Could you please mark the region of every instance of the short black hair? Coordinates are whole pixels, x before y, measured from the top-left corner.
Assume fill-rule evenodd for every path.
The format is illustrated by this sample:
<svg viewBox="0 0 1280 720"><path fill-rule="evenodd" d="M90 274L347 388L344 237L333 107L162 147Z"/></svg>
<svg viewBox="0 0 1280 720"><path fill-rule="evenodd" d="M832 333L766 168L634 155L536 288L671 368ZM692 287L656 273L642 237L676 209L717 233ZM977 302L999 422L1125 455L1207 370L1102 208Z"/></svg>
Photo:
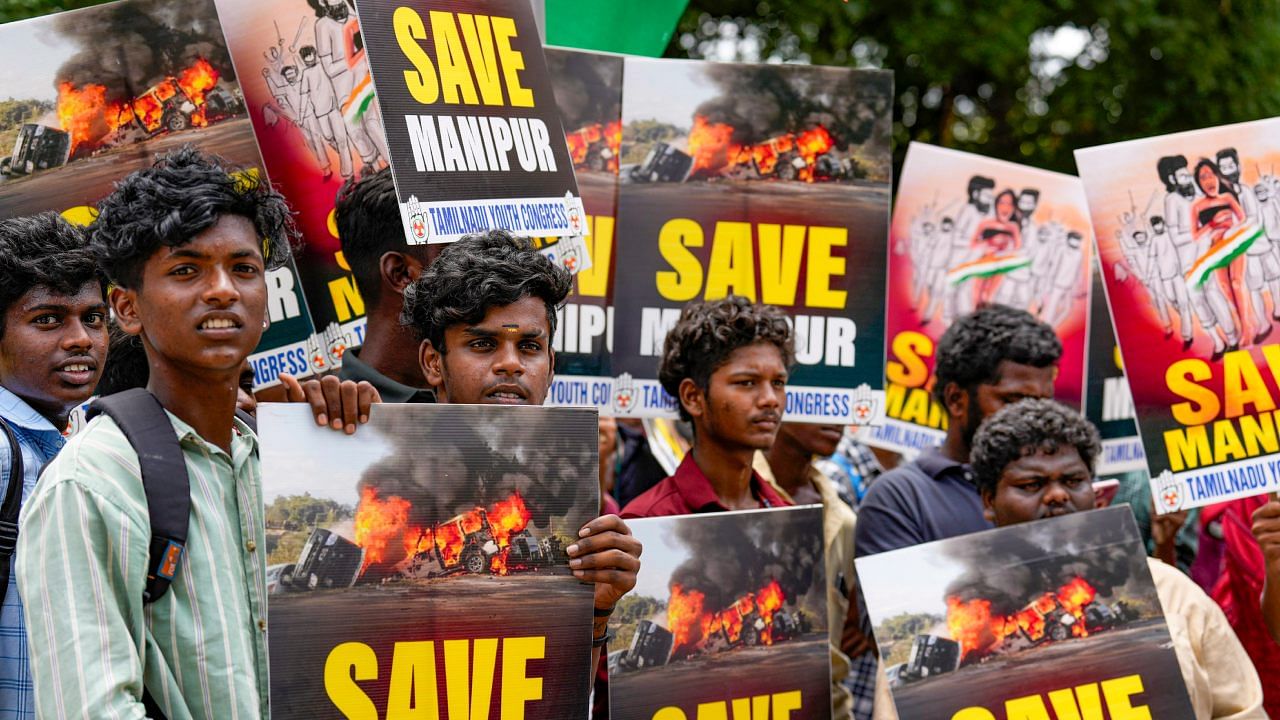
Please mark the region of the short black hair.
<svg viewBox="0 0 1280 720"><path fill-rule="evenodd" d="M4 318L11 306L30 290L39 287L46 287L60 294L75 295L87 284L97 282L105 298L105 284L98 266L87 245L87 235L81 227L72 224L53 211L0 220L0 337L4 331Z"/></svg>
<svg viewBox="0 0 1280 720"><path fill-rule="evenodd" d="M135 388L145 387L149 379L149 364L144 346L140 335L130 335L120 328L116 323L112 322L109 329L108 350L96 391L99 396L104 396Z"/></svg>
<svg viewBox="0 0 1280 720"><path fill-rule="evenodd" d="M382 278L380 261L384 253L391 251L407 252L413 247L406 244L395 185L389 167L375 172L366 174L357 181L346 183L339 192L335 205L335 219L344 258L351 271L367 309L373 309L379 301Z"/></svg>
<svg viewBox="0 0 1280 720"><path fill-rule="evenodd" d="M91 249L112 283L133 289L140 285L143 265L160 247L178 247L191 241L195 236L216 224L222 215L238 215L251 220L261 240L264 259L268 271L286 265L297 234L286 199L257 174L239 170L226 161L187 145L158 159L152 166L132 173L118 182L114 190L98 203L98 216L91 227Z"/></svg>
<svg viewBox="0 0 1280 720"><path fill-rule="evenodd" d="M775 306L755 304L743 296L729 296L721 300L689 303L683 309L676 323L667 334L658 371L659 382L667 393L677 399L681 418L688 422L692 419L679 400L679 386L686 377L704 391L708 391L711 374L724 364L735 350L761 342L771 343L777 346L788 368L794 363L794 335L786 313Z"/></svg>
<svg viewBox="0 0 1280 720"><path fill-rule="evenodd" d="M426 270L405 291L401 323L413 328L421 339L430 340L434 348L442 353L446 352L444 337L447 328L457 324L474 324L481 321L491 308L509 305L527 297L536 297L545 303L550 334L554 337L557 311L572 288L572 276L567 270L557 265L535 248L528 238L517 236L506 230L491 230L486 233L469 235L445 247Z"/></svg>
<svg viewBox="0 0 1280 720"><path fill-rule="evenodd" d="M1174 177L1177 171L1188 167L1188 159L1183 155L1175 155L1160 157L1157 162L1157 171L1168 192L1173 191L1179 186Z"/></svg>
<svg viewBox="0 0 1280 720"><path fill-rule="evenodd" d="M990 189L994 190L995 182L993 179L979 175L974 175L969 179L967 189L967 194L970 200L980 191L986 189Z"/></svg>
<svg viewBox="0 0 1280 720"><path fill-rule="evenodd" d="M1001 475L1010 463L1040 451L1055 453L1061 446L1074 446L1092 475L1101 446L1098 430L1078 412L1055 401L1032 398L1009 404L987 418L978 429L972 441L970 463L975 475L975 483L982 494L991 495L995 493Z"/></svg>
<svg viewBox="0 0 1280 720"><path fill-rule="evenodd" d="M1062 355L1062 345L1052 328L1026 311L992 303L956 320L939 339L936 358L934 396L939 403L945 404L945 388L950 383L955 383L972 395L979 384L993 384L999 381L998 366L1003 361L1043 368L1056 364Z"/></svg>

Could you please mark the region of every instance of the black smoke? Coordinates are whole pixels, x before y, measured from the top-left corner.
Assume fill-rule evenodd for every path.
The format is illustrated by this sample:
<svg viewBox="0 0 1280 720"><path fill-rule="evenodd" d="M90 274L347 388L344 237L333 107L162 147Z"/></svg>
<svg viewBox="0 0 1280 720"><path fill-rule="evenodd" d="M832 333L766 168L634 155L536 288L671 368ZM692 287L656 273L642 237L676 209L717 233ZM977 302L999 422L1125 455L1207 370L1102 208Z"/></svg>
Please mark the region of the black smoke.
<svg viewBox="0 0 1280 720"><path fill-rule="evenodd" d="M548 48L545 53L553 84L553 88L565 131L570 132L595 123L606 124L620 120L623 67L622 57L598 55Z"/></svg>
<svg viewBox="0 0 1280 720"><path fill-rule="evenodd" d="M131 0L55 16L54 31L62 38L76 42L82 48L59 68L54 82L70 82L79 87L92 83L105 85L110 101L130 100L170 75L175 75L201 58L207 60L225 80L234 80L234 72L213 0Z"/></svg>
<svg viewBox="0 0 1280 720"><path fill-rule="evenodd" d="M673 573L669 583L681 585L684 590L697 590L705 595L704 608L715 611L726 608L744 594L758 590L773 580L778 580L790 605L815 589L824 591L824 558L821 511L815 509L743 515L701 516L676 524L676 537L692 554Z"/></svg>
<svg viewBox="0 0 1280 720"><path fill-rule="evenodd" d="M1144 572L1146 555L1136 538L1132 517L1125 508L1102 513L1080 514L1056 520L1018 526L1019 533L1012 536L1007 532L980 535L943 545L943 553L965 564L967 571L947 588L946 595L966 601L979 598L991 601L993 612L1007 615L1018 611L1045 592L1053 592L1076 577L1082 577L1097 590L1100 598L1111 597Z"/></svg>
<svg viewBox="0 0 1280 720"><path fill-rule="evenodd" d="M805 131L821 123L832 135L837 147L848 150L878 136L887 135L892 95L892 76L887 73L852 72L840 69L784 66L744 66L710 63L702 72L722 89L721 95L700 105L695 112L714 123L726 123L734 128L733 141L738 144L753 144L784 133Z"/></svg>

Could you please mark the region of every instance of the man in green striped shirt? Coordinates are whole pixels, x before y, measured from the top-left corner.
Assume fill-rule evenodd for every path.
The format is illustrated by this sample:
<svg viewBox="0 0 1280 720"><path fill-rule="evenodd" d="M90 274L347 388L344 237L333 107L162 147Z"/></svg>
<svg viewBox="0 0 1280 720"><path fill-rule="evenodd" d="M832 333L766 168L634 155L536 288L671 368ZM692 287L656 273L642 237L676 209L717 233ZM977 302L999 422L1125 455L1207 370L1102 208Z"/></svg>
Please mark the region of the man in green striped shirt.
<svg viewBox="0 0 1280 720"><path fill-rule="evenodd" d="M147 388L168 412L189 473L191 508L186 553L169 591L152 604L142 602L149 562L150 522L136 454L115 423L104 415L90 422L47 467L22 513L16 570L27 618L36 702L40 718L90 718L249 719L269 716L264 524L257 437L234 416L241 364L258 343L265 325L267 294L264 273L285 264L294 230L283 198L251 176L239 174L187 147L124 179L100 205L90 245L113 284L109 299L120 327L142 339L151 369ZM356 411L367 415L372 389L359 398L353 385L331 394L329 419L353 432Z"/></svg>

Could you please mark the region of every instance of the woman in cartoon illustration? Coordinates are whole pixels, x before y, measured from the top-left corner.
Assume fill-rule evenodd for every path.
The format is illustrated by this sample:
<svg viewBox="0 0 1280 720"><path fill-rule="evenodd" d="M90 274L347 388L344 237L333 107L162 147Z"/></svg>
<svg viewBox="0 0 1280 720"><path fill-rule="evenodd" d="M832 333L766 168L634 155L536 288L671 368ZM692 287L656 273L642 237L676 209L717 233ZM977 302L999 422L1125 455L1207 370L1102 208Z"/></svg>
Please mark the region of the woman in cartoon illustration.
<svg viewBox="0 0 1280 720"><path fill-rule="evenodd" d="M1005 189L997 197L994 203L995 215L980 221L976 226L970 243L972 248L980 254L979 263L1012 257L1021 247L1021 230L1016 203L1016 195L1012 189ZM1000 281L1000 276L1015 269L1013 265L1003 263L992 265L989 271L981 275L977 289L977 302L979 306L990 302Z"/></svg>
<svg viewBox="0 0 1280 720"><path fill-rule="evenodd" d="M1241 257L1248 246L1249 239L1231 231L1245 221L1245 214L1238 200L1215 163L1208 159L1201 159L1194 169L1194 179L1202 194L1190 207L1190 222L1197 258L1187 273L1188 283L1203 284L1206 298L1226 337L1227 351L1238 349L1241 335L1238 323L1244 313L1240 311L1239 296L1235 287L1235 279L1243 276L1242 269L1231 266L1244 264ZM1223 280L1232 297L1230 303L1223 291ZM1223 351L1215 351L1213 360L1219 359Z"/></svg>

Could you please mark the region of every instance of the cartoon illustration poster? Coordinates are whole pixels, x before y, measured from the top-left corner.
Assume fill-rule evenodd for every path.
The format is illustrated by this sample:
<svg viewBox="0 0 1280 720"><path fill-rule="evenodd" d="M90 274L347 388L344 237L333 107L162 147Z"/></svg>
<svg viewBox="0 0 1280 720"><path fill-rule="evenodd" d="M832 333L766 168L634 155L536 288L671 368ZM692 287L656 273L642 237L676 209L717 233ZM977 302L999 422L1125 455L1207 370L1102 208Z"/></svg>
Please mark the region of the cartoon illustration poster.
<svg viewBox="0 0 1280 720"><path fill-rule="evenodd" d="M889 239L890 254L887 304L886 422L868 433L866 442L898 452L913 453L942 441L947 421L945 409L932 399L934 357L938 340L953 321L985 303L997 303L1027 310L1054 327L1064 347L1055 384L1055 399L1078 408L1082 400L1089 305L1090 225L1082 188L1078 178L933 146L912 142L902 169Z"/></svg>
<svg viewBox="0 0 1280 720"><path fill-rule="evenodd" d="M1094 474L1101 479L1133 473L1142 474L1142 482L1146 482L1146 458L1134 417L1133 402L1107 304L1101 273L1094 261L1090 302L1089 341L1084 415L1099 429L1102 440L1102 452L1097 461Z"/></svg>
<svg viewBox="0 0 1280 720"><path fill-rule="evenodd" d="M888 218L892 76L887 72L784 65L753 65L626 58L623 98L623 132L619 196L613 368L615 373L614 414L639 417L675 416L675 399L665 393L655 378L665 336L687 302L737 295L785 309L793 319L798 351L787 393L786 418L812 422L875 424L882 410L884 342L885 232Z"/></svg>
<svg viewBox="0 0 1280 720"><path fill-rule="evenodd" d="M304 242L296 258L313 323L321 331L304 346L289 348L258 361L259 375L273 377L282 370L298 375L329 371L340 365L343 351L363 342L365 308L353 277L342 255L334 214L335 197L344 183L388 165L388 151L377 100L372 93L362 36L351 0L215 0L240 80L247 112L252 120L270 180L289 201Z"/></svg>
<svg viewBox="0 0 1280 720"><path fill-rule="evenodd" d="M96 202L111 191L114 182L134 171L147 167L159 156L188 144L222 157L253 175L261 175L263 165L213 0L123 0L119 2L0 25L0 66L11 70L0 75L0 96L9 98L0 137L0 216L9 217L53 210L82 225L92 221ZM270 324L251 360L256 369L270 358L302 346L313 330L293 263L268 274ZM277 373L256 373L257 385L274 382Z"/></svg>
<svg viewBox="0 0 1280 720"><path fill-rule="evenodd" d="M796 720L830 718L830 665L820 506L631 520L627 523L646 549L635 589L621 600L615 614L620 626L608 659L610 674L610 716L615 720L772 717Z"/></svg>
<svg viewBox="0 0 1280 720"><path fill-rule="evenodd" d="M307 406L267 404L259 407L271 614L271 707L276 718L458 716L556 720L588 716L593 588L572 577L565 550L585 523L598 514L596 414L588 409L449 405L377 405L357 436L342 436L316 427Z"/></svg>
<svg viewBox="0 0 1280 720"><path fill-rule="evenodd" d="M589 264L576 272L572 294L560 312L554 344L556 355L556 375L547 399L550 405L594 406L603 413L611 412L610 357L613 313L612 294L619 161L620 157L623 56L549 47L544 50L566 139L584 204L589 232L585 239Z"/></svg>
<svg viewBox="0 0 1280 720"><path fill-rule="evenodd" d="M1005 527L857 559L857 572L899 717L923 720L955 720L961 718L1101 717L1105 706L1108 717L1189 718L1194 716L1134 517L1128 508L1118 507Z"/></svg>
<svg viewBox="0 0 1280 720"><path fill-rule="evenodd" d="M357 4L367 42L368 57L383 112L408 244L452 242L467 234L501 227L531 237L559 238L553 257L575 271L587 259L582 237L588 230L534 16L528 0L413 0L359 0Z"/></svg>
<svg viewBox="0 0 1280 720"><path fill-rule="evenodd" d="M1167 512L1280 489L1276 465L1280 450L1274 415L1280 352L1272 326L1280 315L1280 187L1274 171L1280 155L1276 137L1280 120L1272 119L1078 150L1075 157L1085 184L1110 305L1144 443L1157 510Z"/></svg>

